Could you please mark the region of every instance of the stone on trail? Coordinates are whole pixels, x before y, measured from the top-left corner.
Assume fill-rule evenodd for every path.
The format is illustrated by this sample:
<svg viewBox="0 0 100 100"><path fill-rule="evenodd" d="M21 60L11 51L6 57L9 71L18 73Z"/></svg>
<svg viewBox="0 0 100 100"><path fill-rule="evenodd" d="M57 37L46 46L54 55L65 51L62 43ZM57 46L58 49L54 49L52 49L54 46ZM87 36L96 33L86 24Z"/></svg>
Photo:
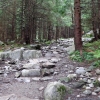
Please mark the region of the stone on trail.
<svg viewBox="0 0 100 100"><path fill-rule="evenodd" d="M39 81L48 81L54 78L52 77L44 77L39 79L41 80Z"/></svg>
<svg viewBox="0 0 100 100"><path fill-rule="evenodd" d="M21 49L17 49L13 51L11 51L10 56L11 59L14 60L19 59L19 60L23 58L22 56L23 52L23 50Z"/></svg>
<svg viewBox="0 0 100 100"><path fill-rule="evenodd" d="M40 74L40 69L23 69L22 72L21 72L23 77L38 77L42 74Z"/></svg>
<svg viewBox="0 0 100 100"><path fill-rule="evenodd" d="M41 75L44 76L48 76L54 73L54 69L50 69L44 68L45 69L41 69Z"/></svg>
<svg viewBox="0 0 100 100"><path fill-rule="evenodd" d="M10 64L15 65L16 63L16 61L14 60L12 60L7 63Z"/></svg>
<svg viewBox="0 0 100 100"><path fill-rule="evenodd" d="M10 58L10 55L11 51L6 51L4 52L0 52L0 58L3 59Z"/></svg>
<svg viewBox="0 0 100 100"><path fill-rule="evenodd" d="M55 58L51 58L50 62L53 63L57 63L60 59Z"/></svg>
<svg viewBox="0 0 100 100"><path fill-rule="evenodd" d="M40 77L35 77L31 79L34 81L40 81Z"/></svg>
<svg viewBox="0 0 100 100"><path fill-rule="evenodd" d="M23 52L23 59L26 60L34 58L38 58L42 56L42 55L41 51L37 50L27 50Z"/></svg>
<svg viewBox="0 0 100 100"><path fill-rule="evenodd" d="M77 82L73 83L73 88L80 88L86 84L86 82L82 81Z"/></svg>
<svg viewBox="0 0 100 100"><path fill-rule="evenodd" d="M62 83L58 82L50 82L47 86L44 91L44 100L63 100L64 96L67 91L67 87L64 87L66 86Z"/></svg>
<svg viewBox="0 0 100 100"><path fill-rule="evenodd" d="M67 78L72 79L77 78L77 74L68 74Z"/></svg>
<svg viewBox="0 0 100 100"><path fill-rule="evenodd" d="M30 69L39 69L40 68L40 64L38 63L33 63L35 62L31 63L28 63L23 66L23 68Z"/></svg>
<svg viewBox="0 0 100 100"><path fill-rule="evenodd" d="M100 75L100 69L97 69L96 72L97 75Z"/></svg>
<svg viewBox="0 0 100 100"><path fill-rule="evenodd" d="M40 61L38 62L43 63L48 62L48 59L46 58L42 58L38 60Z"/></svg>
<svg viewBox="0 0 100 100"><path fill-rule="evenodd" d="M1 59L5 59L9 58L13 60L20 59L22 59L23 50L21 49L17 49L12 51L1 52L0 55Z"/></svg>
<svg viewBox="0 0 100 100"><path fill-rule="evenodd" d="M84 67L80 67L76 70L76 74L85 74L86 71Z"/></svg>
<svg viewBox="0 0 100 100"><path fill-rule="evenodd" d="M83 93L86 95L89 95L93 93L89 90L85 90Z"/></svg>
<svg viewBox="0 0 100 100"><path fill-rule="evenodd" d="M42 68L49 68L47 69L51 68L54 68L55 66L55 64L50 62L47 62L42 64Z"/></svg>
<svg viewBox="0 0 100 100"><path fill-rule="evenodd" d="M4 45L5 44L1 41L0 40L0 45Z"/></svg>
<svg viewBox="0 0 100 100"><path fill-rule="evenodd" d="M16 72L15 74L15 78L17 78L21 76L21 72Z"/></svg>
<svg viewBox="0 0 100 100"><path fill-rule="evenodd" d="M31 82L31 79L28 77L18 77L20 78L15 78L18 82L22 82L27 83Z"/></svg>
<svg viewBox="0 0 100 100"><path fill-rule="evenodd" d="M94 90L94 92L99 93L100 91L100 87L96 87L98 88Z"/></svg>

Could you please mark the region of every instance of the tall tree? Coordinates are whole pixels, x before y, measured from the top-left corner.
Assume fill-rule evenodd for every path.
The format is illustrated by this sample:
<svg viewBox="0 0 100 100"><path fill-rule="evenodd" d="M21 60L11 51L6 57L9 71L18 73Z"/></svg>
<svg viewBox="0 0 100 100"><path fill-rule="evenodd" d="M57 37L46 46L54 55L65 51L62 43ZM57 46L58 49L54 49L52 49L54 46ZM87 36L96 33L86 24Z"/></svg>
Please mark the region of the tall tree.
<svg viewBox="0 0 100 100"><path fill-rule="evenodd" d="M82 33L81 28L81 11L80 4L80 0L74 0L74 26L75 24L74 29L74 40L75 46L75 50L81 51L82 49L82 39L81 38L82 36L81 31Z"/></svg>

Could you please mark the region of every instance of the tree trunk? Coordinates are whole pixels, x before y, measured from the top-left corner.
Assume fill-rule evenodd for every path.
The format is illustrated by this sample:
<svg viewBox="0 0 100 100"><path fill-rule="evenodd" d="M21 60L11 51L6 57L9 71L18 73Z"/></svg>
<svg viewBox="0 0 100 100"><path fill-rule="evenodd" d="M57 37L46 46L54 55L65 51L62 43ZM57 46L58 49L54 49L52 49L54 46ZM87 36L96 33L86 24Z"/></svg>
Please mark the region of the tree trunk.
<svg viewBox="0 0 100 100"><path fill-rule="evenodd" d="M81 29L81 13L80 4L80 0L74 0L74 22L75 26L74 29L75 27L74 32L74 38L75 50L81 51L82 49L82 41L81 36L82 38Z"/></svg>

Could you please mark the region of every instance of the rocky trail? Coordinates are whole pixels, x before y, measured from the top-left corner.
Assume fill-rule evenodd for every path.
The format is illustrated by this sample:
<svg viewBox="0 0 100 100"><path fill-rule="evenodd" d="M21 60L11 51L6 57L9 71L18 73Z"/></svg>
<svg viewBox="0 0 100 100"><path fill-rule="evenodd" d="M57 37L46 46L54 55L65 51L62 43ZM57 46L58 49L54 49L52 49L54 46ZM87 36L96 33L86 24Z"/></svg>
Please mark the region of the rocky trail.
<svg viewBox="0 0 100 100"><path fill-rule="evenodd" d="M63 99L64 100L100 100L100 87L95 87L93 83L97 80L100 81L100 70L98 69L93 70L93 67L85 63L80 63L72 61L69 57L69 53L73 51L74 49L73 44L74 46L73 40L65 39L64 40L60 40L58 43L54 43L49 46L43 46L41 50L41 51L28 50L24 48L18 49L12 52L13 51L5 51L2 55L1 53L0 70L0 100L55 100L53 99L46 99L44 98L49 98L44 94L51 94L55 95L55 99L57 95L56 92L51 89L51 87L46 90L47 84L51 82L52 86L55 86L55 82L62 83L67 89L67 90ZM7 59L8 57L13 58L11 59ZM23 59L19 60L21 59L19 58L25 58ZM48 93L43 93L46 92ZM59 100L61 99L56 99Z"/></svg>

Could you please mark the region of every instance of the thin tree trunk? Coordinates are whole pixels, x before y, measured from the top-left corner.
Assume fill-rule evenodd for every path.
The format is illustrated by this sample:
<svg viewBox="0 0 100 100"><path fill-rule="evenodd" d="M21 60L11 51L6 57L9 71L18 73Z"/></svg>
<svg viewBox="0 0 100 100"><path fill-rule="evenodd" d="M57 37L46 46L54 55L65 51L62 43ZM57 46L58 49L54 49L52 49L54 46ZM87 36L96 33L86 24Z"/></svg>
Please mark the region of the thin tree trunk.
<svg viewBox="0 0 100 100"><path fill-rule="evenodd" d="M81 13L80 4L80 0L74 0L74 22L75 26L74 29L75 27L74 32L74 38L75 50L82 51L82 41L81 36L82 38L81 29Z"/></svg>

